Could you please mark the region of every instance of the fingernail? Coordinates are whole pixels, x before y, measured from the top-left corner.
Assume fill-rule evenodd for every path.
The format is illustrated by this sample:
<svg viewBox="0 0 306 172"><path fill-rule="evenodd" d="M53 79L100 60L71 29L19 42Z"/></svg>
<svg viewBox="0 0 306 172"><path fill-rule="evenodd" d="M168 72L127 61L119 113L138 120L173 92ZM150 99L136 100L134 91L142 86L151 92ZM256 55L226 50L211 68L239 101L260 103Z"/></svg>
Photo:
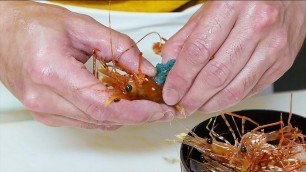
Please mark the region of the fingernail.
<svg viewBox="0 0 306 172"><path fill-rule="evenodd" d="M180 99L180 97L178 91L177 91L174 89L166 89L164 92L163 96L164 100L166 103L166 104L170 105L174 105L178 103Z"/></svg>
<svg viewBox="0 0 306 172"><path fill-rule="evenodd" d="M156 74L156 70L155 67L151 66L149 66L145 68L145 73L150 76L154 76Z"/></svg>
<svg viewBox="0 0 306 172"><path fill-rule="evenodd" d="M164 113L160 112L153 114L150 120L151 121L155 121L161 119L163 116L164 118Z"/></svg>

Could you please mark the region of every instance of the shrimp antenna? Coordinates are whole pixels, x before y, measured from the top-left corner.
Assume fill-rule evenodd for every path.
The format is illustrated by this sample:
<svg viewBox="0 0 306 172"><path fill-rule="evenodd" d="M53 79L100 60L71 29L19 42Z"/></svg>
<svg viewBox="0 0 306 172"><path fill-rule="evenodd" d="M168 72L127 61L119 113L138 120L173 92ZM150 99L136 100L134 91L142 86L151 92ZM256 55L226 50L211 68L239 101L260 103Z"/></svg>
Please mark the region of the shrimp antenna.
<svg viewBox="0 0 306 172"><path fill-rule="evenodd" d="M109 0L109 9L108 13L109 11L108 18L109 30L110 38L110 42L111 48L110 46L111 50L111 55L113 58L113 52L112 39L111 40L112 36L111 21L110 13L111 9L111 0Z"/></svg>
<svg viewBox="0 0 306 172"><path fill-rule="evenodd" d="M97 59L96 54L94 49L93 52L93 74L98 80L97 73L98 75L97 68L97 64L96 63Z"/></svg>
<svg viewBox="0 0 306 172"><path fill-rule="evenodd" d="M152 34L157 34L160 40L160 46L164 40L165 42L165 39L161 37L161 35L157 32L151 32L149 33L148 33L145 35L140 39L138 41L131 45L131 47L127 49L117 56L119 57L115 58L118 60L122 57L122 55L128 51L133 48L145 38Z"/></svg>
<svg viewBox="0 0 306 172"><path fill-rule="evenodd" d="M175 122L182 127L188 132L190 132L194 134L192 130L186 126L181 122L177 119L174 119Z"/></svg>
<svg viewBox="0 0 306 172"><path fill-rule="evenodd" d="M293 97L293 95L291 92L290 99L290 110L288 120L287 124L288 122L288 125L292 123L290 123L292 116L292 103L293 99L292 101Z"/></svg>
<svg viewBox="0 0 306 172"><path fill-rule="evenodd" d="M115 61L113 49L112 33L111 18L111 11L110 13L111 9L111 0L109 0L109 4L108 6L109 8L108 13L109 11L108 18L109 29L110 41L110 45L112 62L114 66L112 69L115 71L116 71Z"/></svg>

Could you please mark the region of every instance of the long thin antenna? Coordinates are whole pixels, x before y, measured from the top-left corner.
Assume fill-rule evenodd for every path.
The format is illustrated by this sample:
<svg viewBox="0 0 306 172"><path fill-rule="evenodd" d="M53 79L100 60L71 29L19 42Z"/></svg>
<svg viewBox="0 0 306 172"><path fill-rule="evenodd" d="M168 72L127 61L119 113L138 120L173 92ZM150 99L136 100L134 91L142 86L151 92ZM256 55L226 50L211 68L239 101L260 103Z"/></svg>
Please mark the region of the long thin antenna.
<svg viewBox="0 0 306 172"><path fill-rule="evenodd" d="M111 51L111 55L113 59L113 54L112 39L112 31L111 27L112 29L111 24L111 19L110 15L111 7L111 0L109 0L109 9L108 13L109 12L108 19L109 29L110 39Z"/></svg>
<svg viewBox="0 0 306 172"><path fill-rule="evenodd" d="M124 53L125 53L136 46L137 44L143 40L143 39L152 34L154 34L158 35L158 36L160 40L160 44L162 44L163 39L164 40L158 32L151 32L145 35L132 45L131 46L131 47L127 49L118 55L119 56L115 58L118 60L119 60Z"/></svg>
<svg viewBox="0 0 306 172"><path fill-rule="evenodd" d="M99 79L98 75L97 66L96 62L97 60L96 50L93 50L93 75L98 79Z"/></svg>
<svg viewBox="0 0 306 172"><path fill-rule="evenodd" d="M108 16L109 30L110 39L111 57L114 68L113 66L112 70L116 71L116 67L115 63L116 64L114 56L113 48L112 33L111 18L111 0L109 0L109 12L108 10L109 14Z"/></svg>
<svg viewBox="0 0 306 172"><path fill-rule="evenodd" d="M292 116L292 103L293 99L293 95L291 92L290 99L290 111L288 119L288 125L292 123L290 123Z"/></svg>

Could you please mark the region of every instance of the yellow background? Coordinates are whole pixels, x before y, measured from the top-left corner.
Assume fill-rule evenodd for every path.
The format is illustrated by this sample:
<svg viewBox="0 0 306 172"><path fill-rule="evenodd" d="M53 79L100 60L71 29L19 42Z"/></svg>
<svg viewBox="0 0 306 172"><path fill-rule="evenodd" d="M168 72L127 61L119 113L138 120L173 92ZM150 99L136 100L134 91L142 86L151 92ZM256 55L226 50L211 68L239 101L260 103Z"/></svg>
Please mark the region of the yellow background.
<svg viewBox="0 0 306 172"><path fill-rule="evenodd" d="M164 12L179 11L189 7L196 4L203 2L203 0L163 0L151 1L147 1L119 0L114 0L112 1L111 2L111 10L120 11L141 12ZM89 8L104 9L109 9L109 2L108 0L104 0L102 1L53 1L53 2L70 5L76 6L80 6Z"/></svg>

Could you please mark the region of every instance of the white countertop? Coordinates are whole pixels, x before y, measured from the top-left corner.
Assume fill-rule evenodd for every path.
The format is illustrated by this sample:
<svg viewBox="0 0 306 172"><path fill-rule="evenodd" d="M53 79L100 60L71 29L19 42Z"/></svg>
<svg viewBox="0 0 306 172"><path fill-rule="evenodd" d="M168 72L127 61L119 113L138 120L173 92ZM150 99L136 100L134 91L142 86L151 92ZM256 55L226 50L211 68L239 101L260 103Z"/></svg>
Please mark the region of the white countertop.
<svg viewBox="0 0 306 172"><path fill-rule="evenodd" d="M140 172L144 171L155 172L176 172L180 171L179 162L179 153L180 145L164 141L167 139L175 139L174 135L186 131L184 127L191 128L200 122L208 118L211 115L200 115L198 114L180 122L174 121L171 123L158 123L140 126L130 126L124 127L114 132L105 132L84 130L61 127L57 128L48 127L30 119L2 122L0 118L0 172L13 172L17 171L28 172L39 172L43 171L58 172L78 171L107 172L117 172L121 171L132 172ZM282 93L254 97L240 103L229 110L254 109L272 109L285 111L289 111L290 93ZM293 112L302 115L306 116L306 90L293 92ZM173 164L168 160L174 160Z"/></svg>

